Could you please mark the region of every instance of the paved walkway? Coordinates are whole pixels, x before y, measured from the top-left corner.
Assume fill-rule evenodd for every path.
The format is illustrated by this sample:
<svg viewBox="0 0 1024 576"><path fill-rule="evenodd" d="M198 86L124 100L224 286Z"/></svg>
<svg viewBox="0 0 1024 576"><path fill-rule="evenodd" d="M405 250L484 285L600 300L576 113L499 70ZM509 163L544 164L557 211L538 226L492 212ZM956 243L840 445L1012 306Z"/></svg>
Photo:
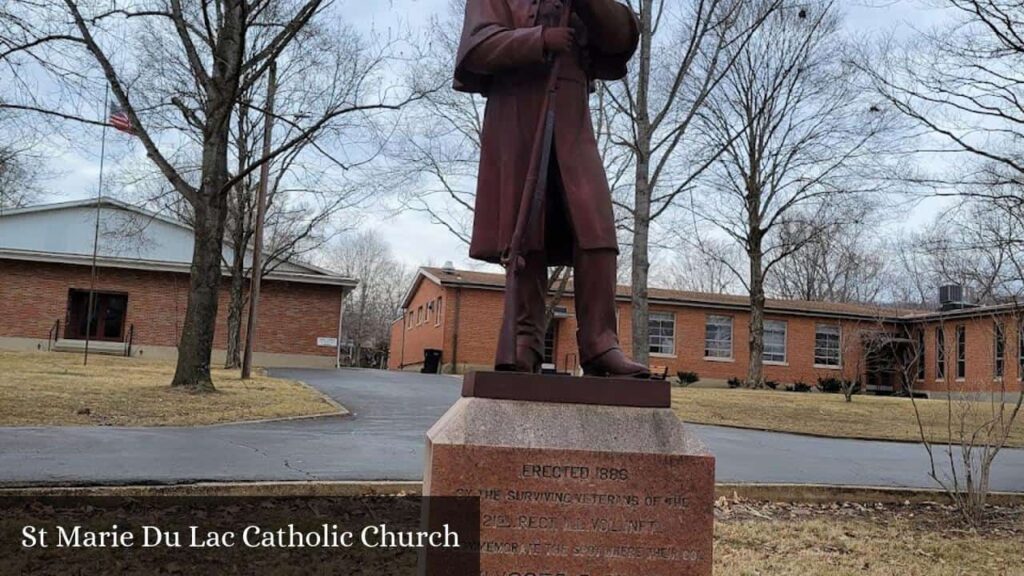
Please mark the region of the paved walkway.
<svg viewBox="0 0 1024 576"><path fill-rule="evenodd" d="M201 481L384 480L419 480L421 476L425 430L458 398L460 382L452 377L359 370L326 371L306 370L280 370L277 375L303 380L343 403L354 414L349 417L260 424L194 428L115 428L93 427L38 428L0 428L0 485L181 483ZM827 439L708 426L694 426L718 458L717 479L722 482L802 483L931 488L924 448L916 444ZM992 478L993 490L1024 492L1024 450L1008 450L999 456Z"/></svg>

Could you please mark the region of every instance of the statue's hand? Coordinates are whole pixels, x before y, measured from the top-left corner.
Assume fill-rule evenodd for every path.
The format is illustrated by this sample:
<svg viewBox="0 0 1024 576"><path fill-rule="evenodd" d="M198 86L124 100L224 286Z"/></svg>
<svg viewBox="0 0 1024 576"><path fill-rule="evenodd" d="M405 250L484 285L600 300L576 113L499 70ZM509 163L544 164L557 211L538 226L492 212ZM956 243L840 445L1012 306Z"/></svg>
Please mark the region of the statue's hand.
<svg viewBox="0 0 1024 576"><path fill-rule="evenodd" d="M575 40L575 29L568 27L563 28L559 27L550 27L544 29L543 36L545 50L550 53L558 54L568 52L573 48Z"/></svg>

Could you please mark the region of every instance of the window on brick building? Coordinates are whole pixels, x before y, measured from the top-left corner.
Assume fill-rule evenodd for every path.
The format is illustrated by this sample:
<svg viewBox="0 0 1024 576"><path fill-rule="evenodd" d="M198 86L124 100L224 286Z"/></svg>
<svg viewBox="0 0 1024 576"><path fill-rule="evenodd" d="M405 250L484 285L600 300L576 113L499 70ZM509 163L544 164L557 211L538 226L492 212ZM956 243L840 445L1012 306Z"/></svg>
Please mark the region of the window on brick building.
<svg viewBox="0 0 1024 576"><path fill-rule="evenodd" d="M925 380L926 364L925 365L926 360L925 331L922 329L917 331L917 349L916 353L917 361L917 380Z"/></svg>
<svg viewBox="0 0 1024 576"><path fill-rule="evenodd" d="M814 364L818 366L835 367L841 366L841 332L839 324L817 324L815 334Z"/></svg>
<svg viewBox="0 0 1024 576"><path fill-rule="evenodd" d="M998 379L1004 378L1005 373L1005 346L1006 342L1005 335L1005 329L1002 323L997 322L994 324L993 345L993 351L994 355L993 362L993 378Z"/></svg>
<svg viewBox="0 0 1024 576"><path fill-rule="evenodd" d="M945 378L946 372L946 352L945 333L942 327L936 328L936 379L941 380Z"/></svg>
<svg viewBox="0 0 1024 576"><path fill-rule="evenodd" d="M784 321L772 320L765 320L763 334L764 346L763 359L765 362L784 363L787 361L787 323Z"/></svg>
<svg viewBox="0 0 1024 576"><path fill-rule="evenodd" d="M966 376L966 331L965 326L961 325L956 327L956 375L957 379L964 379Z"/></svg>
<svg viewBox="0 0 1024 576"><path fill-rule="evenodd" d="M414 323L414 311L410 310L407 314L407 329L411 329L413 327Z"/></svg>
<svg viewBox="0 0 1024 576"><path fill-rule="evenodd" d="M424 314L424 308L422 305L418 307L417 312L417 319L416 324L420 326L423 322Z"/></svg>
<svg viewBox="0 0 1024 576"><path fill-rule="evenodd" d="M1020 322L1018 328L1017 340L1018 346L1018 366L1017 368L1018 380L1024 380L1024 322Z"/></svg>
<svg viewBox="0 0 1024 576"><path fill-rule="evenodd" d="M733 318L730 316L714 315L709 315L706 320L705 341L705 349L704 354L705 358L730 359L733 357L732 343L733 337Z"/></svg>
<svg viewBox="0 0 1024 576"><path fill-rule="evenodd" d="M436 301L435 312L435 326L440 326L442 322L442 297L438 297Z"/></svg>
<svg viewBox="0 0 1024 576"><path fill-rule="evenodd" d="M651 312L649 316L649 353L654 354L670 355L674 354L675 348L674 342L675 338L675 316L673 313Z"/></svg>

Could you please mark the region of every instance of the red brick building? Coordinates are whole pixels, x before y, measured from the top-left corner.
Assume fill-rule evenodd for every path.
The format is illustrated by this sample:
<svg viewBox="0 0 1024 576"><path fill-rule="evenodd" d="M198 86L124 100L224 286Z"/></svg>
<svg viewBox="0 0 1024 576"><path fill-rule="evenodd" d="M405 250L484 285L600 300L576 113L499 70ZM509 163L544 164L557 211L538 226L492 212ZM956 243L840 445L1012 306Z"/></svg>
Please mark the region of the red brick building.
<svg viewBox="0 0 1024 576"><path fill-rule="evenodd" d="M92 323L87 323L93 240L97 214L96 201L70 202L0 212L0 348L77 350L83 347L87 331L93 351L116 353L127 351L130 342L132 356L174 357L187 304L193 232L180 222L109 199L103 199L100 204L100 233ZM338 357L343 298L358 282L306 264L282 261L264 278L255 351L258 365L335 366ZM216 329L215 362L222 362L227 335L228 278L225 270ZM232 261L231 251L225 249L225 263Z"/></svg>
<svg viewBox="0 0 1024 576"><path fill-rule="evenodd" d="M938 392L953 388L975 391L998 388L998 381L1015 383L1008 389L1020 391L1016 383L1024 372L1024 348L1014 307L970 307L952 304L944 311L909 310L863 305L768 299L766 313L765 378L783 384L800 382L814 386L820 378L859 379L871 390L885 392L898 390L902 374L913 372L916 391ZM426 349L441 350L441 371L450 372L488 369L492 365L501 318L504 275L436 268L421 268L404 302L403 317L392 325L390 369L421 370ZM680 371L695 372L703 382L722 383L731 378L744 378L748 369L749 301L747 297L651 289L651 335L649 345L652 366L665 366L672 377ZM546 368L563 373L576 373L579 362L575 339L574 302L570 291L562 300L546 342ZM631 349L629 289L620 286L618 301L620 339L625 350ZM946 356L940 363L936 356L937 344L942 344Z"/></svg>

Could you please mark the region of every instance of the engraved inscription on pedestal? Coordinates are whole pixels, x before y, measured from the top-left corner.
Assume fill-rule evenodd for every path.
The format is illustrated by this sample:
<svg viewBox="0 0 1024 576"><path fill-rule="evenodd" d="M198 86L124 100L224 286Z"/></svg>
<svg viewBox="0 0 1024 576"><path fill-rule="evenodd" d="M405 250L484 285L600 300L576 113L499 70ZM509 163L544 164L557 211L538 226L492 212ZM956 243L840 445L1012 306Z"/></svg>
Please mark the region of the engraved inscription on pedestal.
<svg viewBox="0 0 1024 576"><path fill-rule="evenodd" d="M713 519L714 459L698 442L688 437L670 409L660 409L546 404L497 400L464 399L431 430L425 491L431 495L475 496L480 499L481 527L481 576L537 575L592 576L678 576L711 574Z"/></svg>

